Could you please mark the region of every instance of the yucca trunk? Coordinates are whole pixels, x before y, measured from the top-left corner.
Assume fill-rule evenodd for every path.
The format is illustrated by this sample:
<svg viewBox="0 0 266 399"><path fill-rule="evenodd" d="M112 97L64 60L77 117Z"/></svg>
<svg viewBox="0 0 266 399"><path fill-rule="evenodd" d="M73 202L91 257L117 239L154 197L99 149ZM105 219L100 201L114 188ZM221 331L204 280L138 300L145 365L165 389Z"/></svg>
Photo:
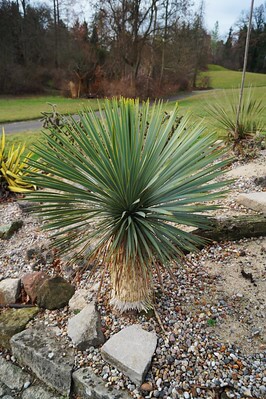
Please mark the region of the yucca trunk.
<svg viewBox="0 0 266 399"><path fill-rule="evenodd" d="M145 268L137 261L125 264L116 262L111 264L110 272L112 289L111 296L111 305L122 313L129 310L147 310L152 307L152 300L153 288L152 279L148 271L148 268Z"/></svg>

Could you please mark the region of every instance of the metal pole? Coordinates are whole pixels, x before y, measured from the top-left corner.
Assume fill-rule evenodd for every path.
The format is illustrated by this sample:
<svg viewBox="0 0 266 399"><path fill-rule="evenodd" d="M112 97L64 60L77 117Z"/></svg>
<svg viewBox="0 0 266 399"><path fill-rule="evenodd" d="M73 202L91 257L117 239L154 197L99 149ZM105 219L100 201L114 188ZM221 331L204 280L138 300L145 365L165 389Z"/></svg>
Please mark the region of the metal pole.
<svg viewBox="0 0 266 399"><path fill-rule="evenodd" d="M248 55L249 43L251 29L252 23L252 19L254 4L254 0L251 0L251 6L250 11L248 28L246 40L245 49L244 62L242 74L242 78L240 92L238 108L237 113L235 130L234 139L238 141L239 135L238 128L239 124L239 120L242 102L243 96L245 78Z"/></svg>

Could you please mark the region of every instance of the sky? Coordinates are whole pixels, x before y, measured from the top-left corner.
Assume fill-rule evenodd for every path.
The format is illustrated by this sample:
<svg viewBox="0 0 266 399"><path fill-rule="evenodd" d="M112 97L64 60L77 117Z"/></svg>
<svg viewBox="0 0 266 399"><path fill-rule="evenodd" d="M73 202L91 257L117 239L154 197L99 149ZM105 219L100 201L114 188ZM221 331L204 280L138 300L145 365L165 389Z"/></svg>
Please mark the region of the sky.
<svg viewBox="0 0 266 399"><path fill-rule="evenodd" d="M241 15L241 12L244 11L249 12L251 4L251 0L205 0L205 21L206 27L209 31L213 30L216 21L220 22L219 23L219 28L220 38L224 39L228 34L230 27L234 25L237 21ZM263 3L263 0L255 0L254 7L256 7ZM201 0L194 0L195 6L199 5L201 2Z"/></svg>

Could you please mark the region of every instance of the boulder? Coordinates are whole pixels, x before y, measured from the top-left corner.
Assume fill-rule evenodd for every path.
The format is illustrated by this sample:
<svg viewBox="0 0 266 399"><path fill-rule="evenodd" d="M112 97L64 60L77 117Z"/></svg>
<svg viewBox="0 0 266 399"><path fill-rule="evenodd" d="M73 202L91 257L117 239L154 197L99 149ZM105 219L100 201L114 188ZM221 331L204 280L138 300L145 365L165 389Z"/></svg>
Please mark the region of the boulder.
<svg viewBox="0 0 266 399"><path fill-rule="evenodd" d="M12 390L16 390L21 391L24 386L24 384L29 382L30 383L32 379L30 375L25 372L11 362L6 360L1 357L0 358L0 382Z"/></svg>
<svg viewBox="0 0 266 399"><path fill-rule="evenodd" d="M9 278L1 281L0 282L0 304L3 305L11 304L15 303L19 296L20 292L21 280L19 279L15 279Z"/></svg>
<svg viewBox="0 0 266 399"><path fill-rule="evenodd" d="M58 309L63 307L67 305L70 299L74 294L75 288L63 278L59 276L57 276L44 281L39 290L37 297L37 303L39 307L51 310Z"/></svg>
<svg viewBox="0 0 266 399"><path fill-rule="evenodd" d="M72 340L79 350L85 350L92 346L96 347L102 345L105 340L103 333L101 329L100 313L96 310L95 303L90 303L77 314L68 321L68 335Z"/></svg>
<svg viewBox="0 0 266 399"><path fill-rule="evenodd" d="M24 330L29 321L34 318L34 316L38 313L39 309L36 307L32 307L34 308L9 309L4 312L0 315L0 347L6 348L10 348L10 340L12 336Z"/></svg>
<svg viewBox="0 0 266 399"><path fill-rule="evenodd" d="M261 212L265 215L266 215L266 192L255 192L251 193L238 195L237 202L242 205L248 208L252 209L256 211Z"/></svg>
<svg viewBox="0 0 266 399"><path fill-rule="evenodd" d="M100 283L96 283L91 286L85 289L81 289L77 290L69 302L69 309L72 311L78 310L82 310L85 306L95 298L100 285Z"/></svg>
<svg viewBox="0 0 266 399"><path fill-rule="evenodd" d="M49 276L43 272L32 272L34 273L29 273L23 276L21 280L23 286L26 293L30 298L32 303L35 303L38 295L39 290L42 284L48 279L49 279Z"/></svg>
<svg viewBox="0 0 266 399"><path fill-rule="evenodd" d="M83 368L78 370L73 373L73 390L76 395L83 399L101 399L99 398L106 399L132 399L132 396L123 391L119 391L110 387L106 387L105 382L100 378L95 375L93 371L89 368Z"/></svg>
<svg viewBox="0 0 266 399"><path fill-rule="evenodd" d="M81 289L77 290L69 302L69 310L71 311L82 310L88 303L87 298L89 291L86 289Z"/></svg>
<svg viewBox="0 0 266 399"><path fill-rule="evenodd" d="M19 230L23 225L23 221L19 220L18 220L5 225L0 225L0 239L7 239L11 238L13 234Z"/></svg>
<svg viewBox="0 0 266 399"><path fill-rule="evenodd" d="M13 354L21 365L29 367L35 375L47 385L58 392L63 395L69 395L71 386L71 376L74 363L74 351L69 347L69 343L67 339L62 337L57 337L55 333L48 329L43 329L43 325L38 328L31 328L13 336L10 342Z"/></svg>
<svg viewBox="0 0 266 399"><path fill-rule="evenodd" d="M103 346L101 350L103 358L108 362L116 367L126 375L137 385L141 385L150 366L152 357L156 348L157 342L157 338L155 333L148 332L142 329L141 326L136 324L125 328L110 338Z"/></svg>

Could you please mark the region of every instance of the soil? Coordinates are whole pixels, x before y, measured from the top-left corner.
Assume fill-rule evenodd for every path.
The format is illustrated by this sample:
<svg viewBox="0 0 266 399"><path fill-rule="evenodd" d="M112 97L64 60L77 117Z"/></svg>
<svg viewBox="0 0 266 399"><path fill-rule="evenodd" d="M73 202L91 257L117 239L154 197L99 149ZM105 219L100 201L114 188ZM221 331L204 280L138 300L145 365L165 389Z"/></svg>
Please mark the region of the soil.
<svg viewBox="0 0 266 399"><path fill-rule="evenodd" d="M248 240L242 240L223 249L223 254L215 247L213 251L216 260L206 260L205 267L211 276L213 276L216 282L216 292L212 299L213 304L216 305L218 300L226 303L230 310L227 314L224 322L219 324L219 328L214 328L216 333L220 336L222 342L226 342L237 345L243 353L250 354L256 352L260 352L266 348L266 321L265 317L266 301L266 238ZM221 260L217 261L218 251L221 255Z"/></svg>

